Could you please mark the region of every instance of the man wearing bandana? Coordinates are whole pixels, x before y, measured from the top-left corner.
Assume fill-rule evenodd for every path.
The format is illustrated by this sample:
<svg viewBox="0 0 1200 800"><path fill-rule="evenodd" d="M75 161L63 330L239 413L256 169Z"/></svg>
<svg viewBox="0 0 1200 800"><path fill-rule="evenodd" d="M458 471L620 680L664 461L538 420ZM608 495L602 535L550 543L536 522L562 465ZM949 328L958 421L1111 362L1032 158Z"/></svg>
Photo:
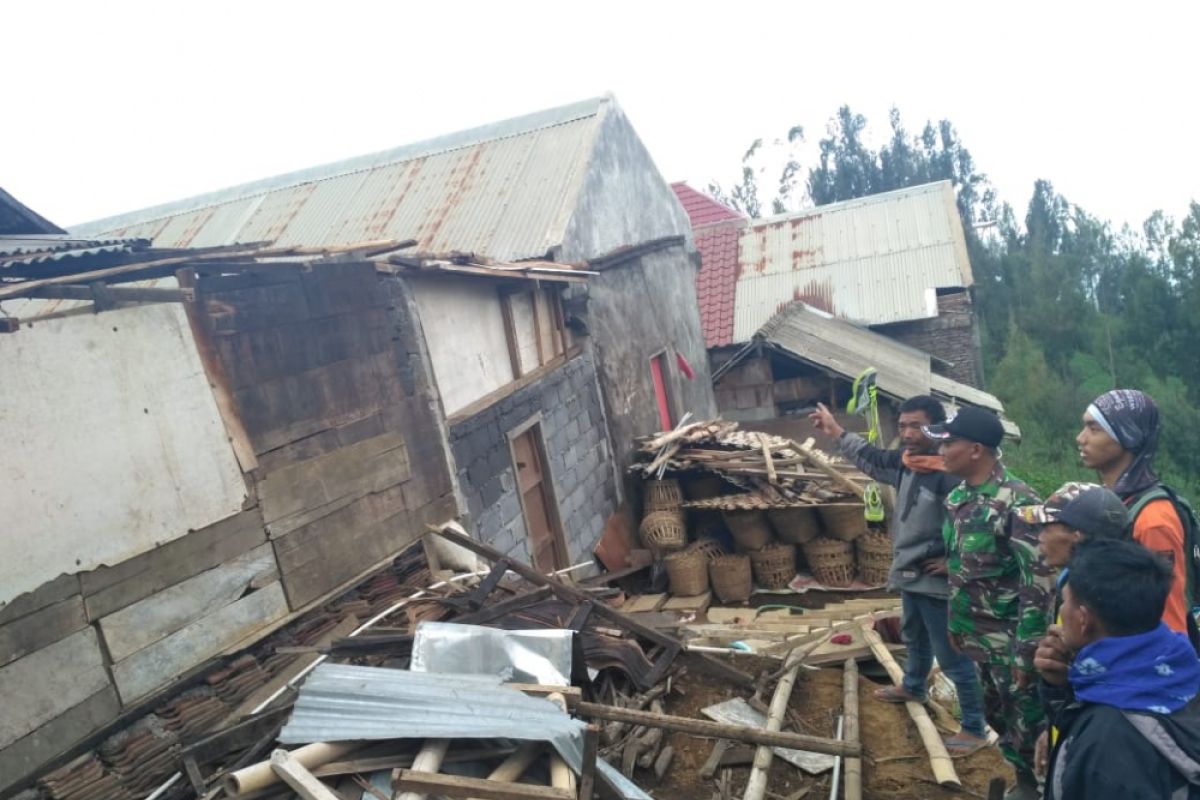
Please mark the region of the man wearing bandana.
<svg viewBox="0 0 1200 800"><path fill-rule="evenodd" d="M1097 471L1104 486L1112 490L1132 509L1142 496L1161 486L1152 465L1160 432L1159 410L1151 397L1141 391L1120 389L1106 392L1089 405L1083 416L1083 427L1076 440L1083 465ZM1133 521L1133 537L1135 541L1163 557L1171 564L1174 576L1162 620L1174 631L1186 633L1189 607L1184 527L1172 501L1164 497L1151 500L1142 507Z"/></svg>

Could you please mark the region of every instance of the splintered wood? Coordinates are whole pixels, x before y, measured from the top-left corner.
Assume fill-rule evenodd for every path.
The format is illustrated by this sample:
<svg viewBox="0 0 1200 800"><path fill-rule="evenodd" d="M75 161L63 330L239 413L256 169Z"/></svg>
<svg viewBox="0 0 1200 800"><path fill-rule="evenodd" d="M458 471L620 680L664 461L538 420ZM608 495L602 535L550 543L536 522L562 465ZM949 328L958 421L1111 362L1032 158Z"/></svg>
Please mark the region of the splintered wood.
<svg viewBox="0 0 1200 800"><path fill-rule="evenodd" d="M718 474L745 491L741 493L687 502L686 507L731 510L745 510L815 505L843 499L861 499L866 478L846 464L816 450L811 439L801 443L764 433L739 430L737 423L718 420L679 425L675 430L639 440L639 452L642 462L632 467L650 477L660 477L669 471L701 470Z"/></svg>

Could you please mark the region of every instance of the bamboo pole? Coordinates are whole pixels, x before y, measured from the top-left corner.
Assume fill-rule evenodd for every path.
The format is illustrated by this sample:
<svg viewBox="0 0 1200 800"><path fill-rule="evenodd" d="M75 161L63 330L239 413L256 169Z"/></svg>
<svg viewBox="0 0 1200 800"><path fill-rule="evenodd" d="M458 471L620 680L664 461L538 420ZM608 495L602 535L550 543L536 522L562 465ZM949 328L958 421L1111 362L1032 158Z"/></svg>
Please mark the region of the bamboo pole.
<svg viewBox="0 0 1200 800"><path fill-rule="evenodd" d="M449 745L449 739L431 739L426 741L414 760L412 770L414 772L435 774L439 772ZM425 800L427 796L426 792L416 791L404 791L395 793L394 800Z"/></svg>
<svg viewBox="0 0 1200 800"><path fill-rule="evenodd" d="M227 775L224 781L225 791L230 797L235 797L266 788L279 782L281 777L272 769L272 761L268 760L251 765ZM304 746L289 752L290 760L309 770L337 760L360 744L356 742L340 742L338 743L315 743Z"/></svg>
<svg viewBox="0 0 1200 800"><path fill-rule="evenodd" d="M765 729L772 732L780 731L799 670L807 653L793 650L786 661L787 669L778 682L769 707ZM751 773L742 800L762 800L765 794L770 769L774 754L774 747L759 745L754 756Z"/></svg>
<svg viewBox="0 0 1200 800"><path fill-rule="evenodd" d="M928 753L932 770L935 778L940 785L961 787L961 781L958 777L952 761L938 732L926 709L919 703L909 701L905 705L918 730L921 739ZM884 668L897 686L902 685L903 672L896 662L878 634L873 628L863 625L863 634L876 658Z"/></svg>
<svg viewBox="0 0 1200 800"><path fill-rule="evenodd" d="M576 789L575 776L559 753L555 751L550 754L550 768L551 786L556 789L566 790L575 793ZM567 714L567 702L565 696L561 693L555 692L547 695L546 699L554 703L562 709L563 713Z"/></svg>
<svg viewBox="0 0 1200 800"><path fill-rule="evenodd" d="M843 738L853 744L860 744L858 691L859 685L859 673L856 660L849 657L844 663L843 682L843 716L845 721ZM845 760L844 774L845 800L862 800L862 763L860 758L850 757Z"/></svg>
<svg viewBox="0 0 1200 800"><path fill-rule="evenodd" d="M804 456L810 465L815 467L826 475L837 485L860 499L864 498L864 488L839 471L814 452L813 440L809 439L802 443L798 443L793 440L789 440L788 444Z"/></svg>

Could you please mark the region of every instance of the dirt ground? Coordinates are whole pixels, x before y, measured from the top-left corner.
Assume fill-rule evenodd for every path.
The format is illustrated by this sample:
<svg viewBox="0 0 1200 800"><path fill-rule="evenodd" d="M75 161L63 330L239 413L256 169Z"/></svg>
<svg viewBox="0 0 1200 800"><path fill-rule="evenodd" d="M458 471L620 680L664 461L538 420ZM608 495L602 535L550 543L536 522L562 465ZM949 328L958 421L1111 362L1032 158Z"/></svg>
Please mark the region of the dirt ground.
<svg viewBox="0 0 1200 800"><path fill-rule="evenodd" d="M864 800L938 800L968 796L985 797L990 780L1000 775L1011 781L1011 772L996 749L990 747L955 762L964 791L946 789L936 785L916 729L904 708L872 700L871 693L877 684L860 677L859 699L861 736L864 748L863 774ZM711 752L713 741L673 733L669 739L677 754L662 782L656 781L652 772L640 771L634 776L640 786L660 800L709 800L716 790L716 781L701 779L699 772ZM842 706L842 669L830 668L816 671L802 670L789 704L798 717L802 733L833 738ZM699 709L745 692L729 685L728 681L711 672L695 655L683 655L688 674L680 682L685 694L672 693L666 704L668 713L703 718ZM813 777L776 758L771 771L767 797L788 798L808 786L807 800L829 797L831 773ZM732 797L740 797L747 781L750 767L732 767ZM761 668L776 668L779 663L739 657L736 666L754 675Z"/></svg>

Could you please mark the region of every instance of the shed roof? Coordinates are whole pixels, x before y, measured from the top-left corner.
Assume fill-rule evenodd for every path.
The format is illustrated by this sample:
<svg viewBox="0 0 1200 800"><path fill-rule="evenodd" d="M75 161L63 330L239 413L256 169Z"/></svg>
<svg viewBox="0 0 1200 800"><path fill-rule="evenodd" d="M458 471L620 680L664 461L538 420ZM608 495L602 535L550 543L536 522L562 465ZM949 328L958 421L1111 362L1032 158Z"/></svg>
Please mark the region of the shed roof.
<svg viewBox="0 0 1200 800"><path fill-rule="evenodd" d="M91 237L134 237L151 239L157 247L197 247L267 241L279 245L325 246L380 239L416 239L418 249L431 252L470 251L505 260L545 257L564 238L603 116L615 101L604 96L381 152L254 182L160 206L74 226L73 235Z"/></svg>
<svg viewBox="0 0 1200 800"><path fill-rule="evenodd" d="M869 367L877 369L876 382L880 391L901 400L915 395L928 393L930 386L930 359L928 354L871 331L832 317L826 313L797 302L789 305L761 328L757 335L764 341L803 361L852 379Z"/></svg>
<svg viewBox="0 0 1200 800"><path fill-rule="evenodd" d="M789 304L758 331L754 338L790 356L852 381L868 367L875 367L877 385L880 391L900 401L921 394L933 395L954 407L965 404L984 408L999 414L1008 436L1019 440L1021 434L1019 426L1003 417L1003 405L994 395L932 372L928 354L865 328L860 327L798 302Z"/></svg>

